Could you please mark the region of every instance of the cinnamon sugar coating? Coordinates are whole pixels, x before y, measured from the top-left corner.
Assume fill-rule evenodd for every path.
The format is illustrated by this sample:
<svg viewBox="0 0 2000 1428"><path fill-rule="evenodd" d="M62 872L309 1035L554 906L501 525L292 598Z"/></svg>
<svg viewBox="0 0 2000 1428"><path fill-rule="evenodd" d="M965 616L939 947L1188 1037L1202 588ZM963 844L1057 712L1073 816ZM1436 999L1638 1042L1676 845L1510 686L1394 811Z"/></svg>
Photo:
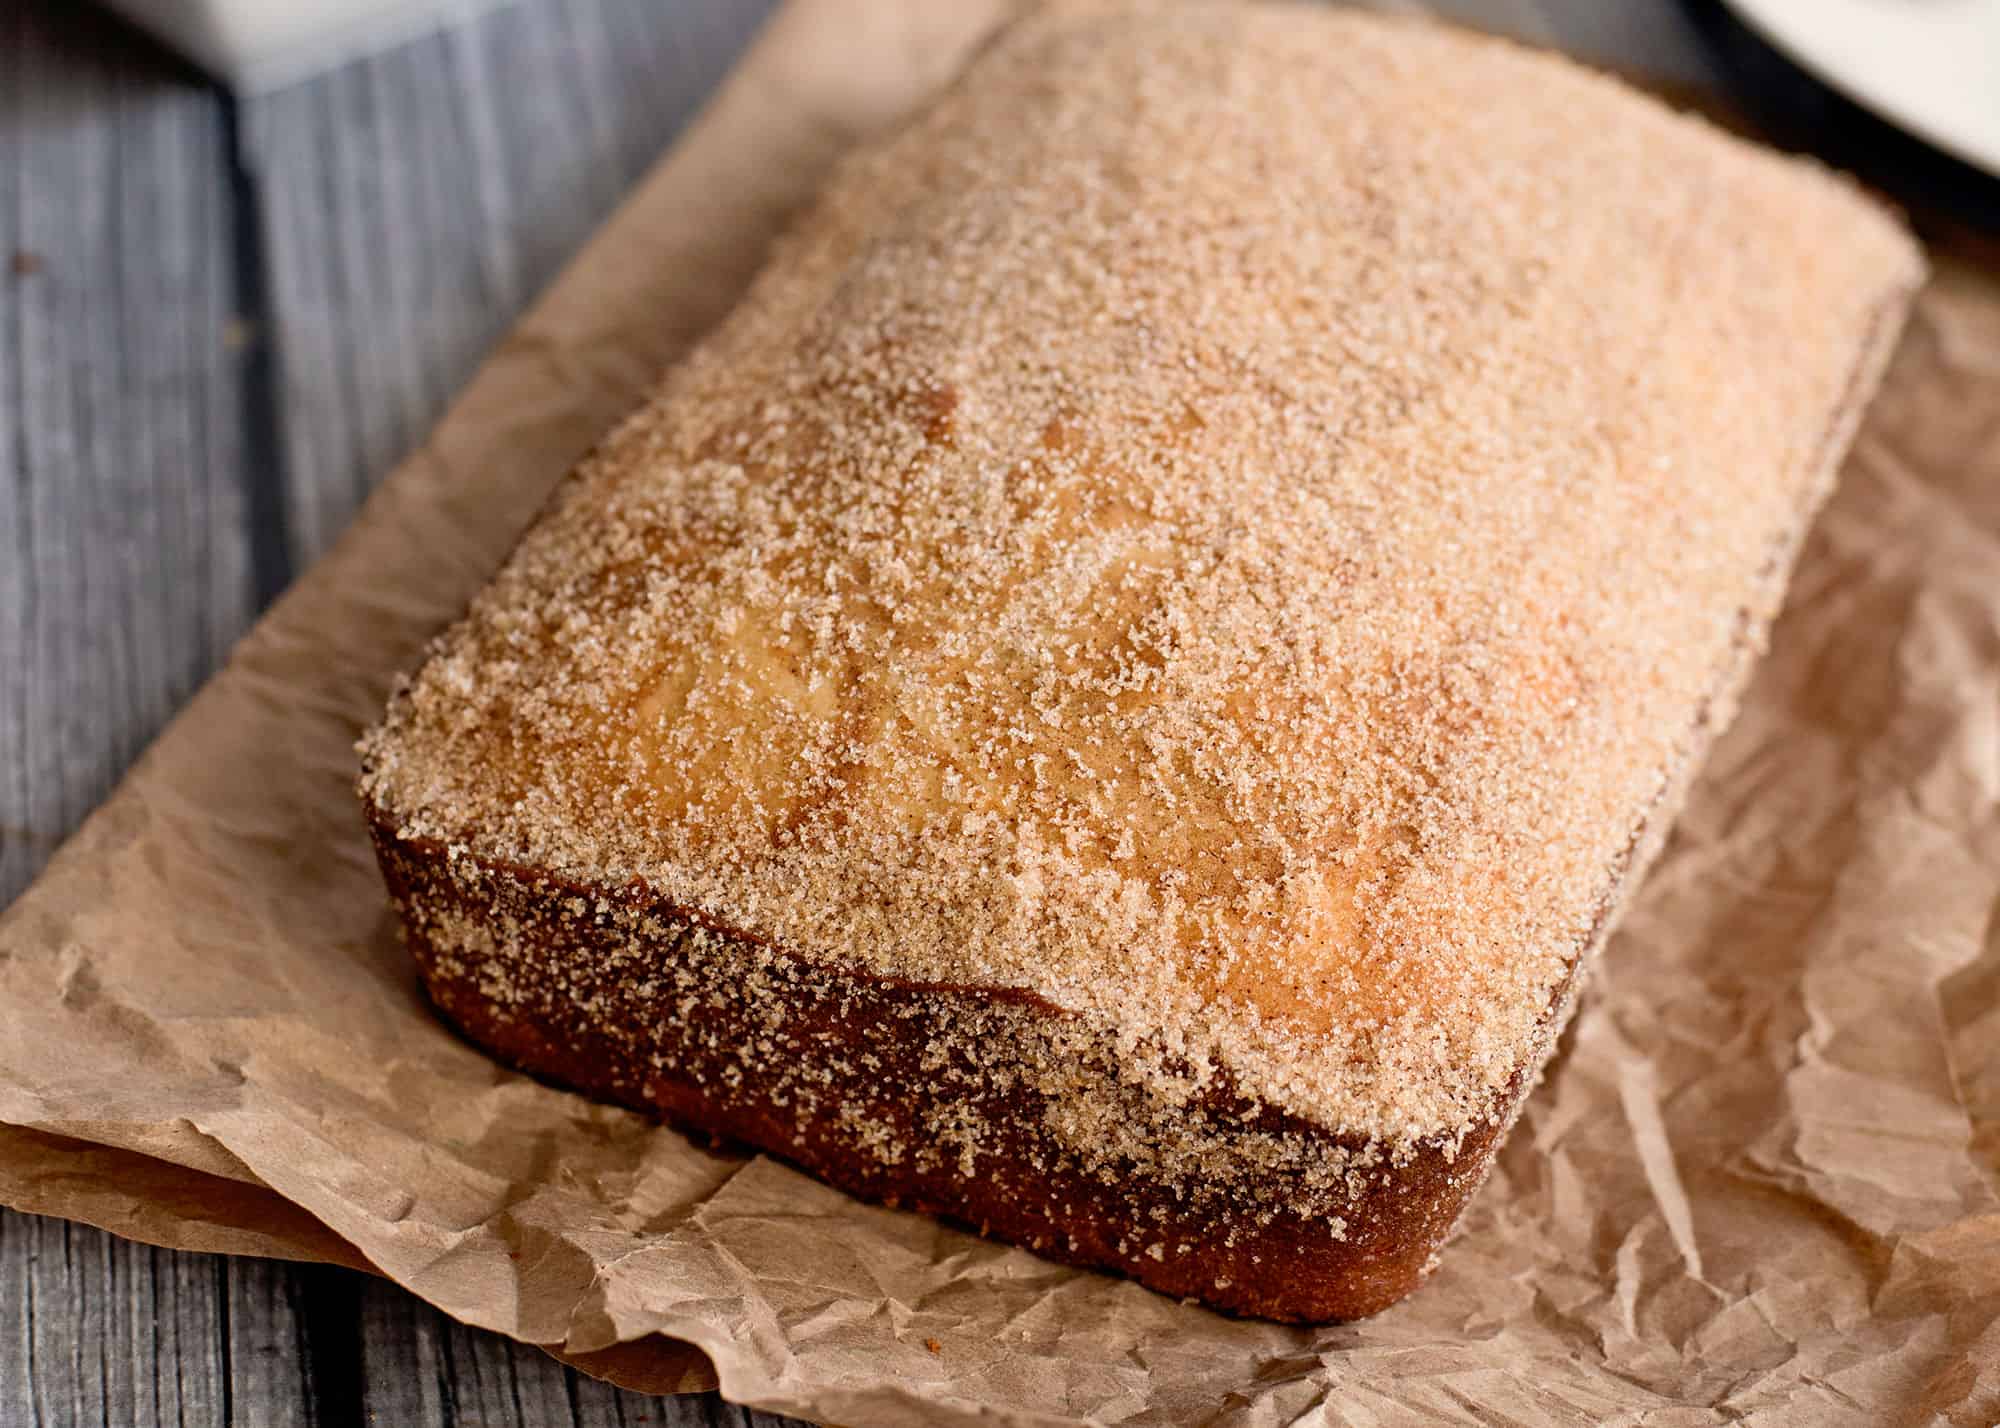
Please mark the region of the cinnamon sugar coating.
<svg viewBox="0 0 2000 1428"><path fill-rule="evenodd" d="M1540 1063L1553 1002L1599 922L1643 821L1706 736L1700 715L1782 592L1772 567L1825 489L1860 357L1921 270L1908 236L1842 180L1727 137L1559 59L1428 25L1277 5L1063 5L1014 27L928 112L845 162L738 309L583 466L364 742L364 796L400 834L600 887L637 883L705 923L816 963L912 982L1030 992L1126 1050L1134 1079L1232 1093L1391 1149L1464 1136Z"/></svg>

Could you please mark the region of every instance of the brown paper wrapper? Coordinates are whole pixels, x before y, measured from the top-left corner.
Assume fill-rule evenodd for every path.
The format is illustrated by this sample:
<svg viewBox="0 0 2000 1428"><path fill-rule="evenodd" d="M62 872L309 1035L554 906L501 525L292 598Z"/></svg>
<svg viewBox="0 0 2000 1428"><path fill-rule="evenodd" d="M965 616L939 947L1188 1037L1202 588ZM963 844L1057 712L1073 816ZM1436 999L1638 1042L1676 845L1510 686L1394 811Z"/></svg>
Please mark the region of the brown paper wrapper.
<svg viewBox="0 0 2000 1428"><path fill-rule="evenodd" d="M391 679L488 576L557 476L734 297L835 154L933 91L1004 17L1007 1L793 0L684 140L496 353L420 452L390 477L340 544L270 614L0 923L0 1200L167 1245L371 1267L460 1319L538 1344L616 1381L664 1392L719 1382L734 1400L824 1420L878 1424L1111 1422L1990 1422L2000 1415L2000 281L1944 256L1801 567L1770 657L1595 978L1575 1029L1430 1283L1377 1319L1313 1331L1233 1320L838 1194L770 1159L725 1152L502 1069L460 1041L430 1012L398 942L352 793L354 736L380 710Z"/></svg>

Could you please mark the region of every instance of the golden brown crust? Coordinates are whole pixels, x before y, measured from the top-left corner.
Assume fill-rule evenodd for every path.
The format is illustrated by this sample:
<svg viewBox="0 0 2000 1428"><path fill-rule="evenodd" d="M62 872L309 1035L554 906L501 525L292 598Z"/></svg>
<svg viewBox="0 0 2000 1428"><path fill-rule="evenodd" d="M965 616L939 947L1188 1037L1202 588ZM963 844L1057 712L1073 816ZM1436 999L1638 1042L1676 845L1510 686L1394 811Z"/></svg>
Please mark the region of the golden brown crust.
<svg viewBox="0 0 2000 1428"><path fill-rule="evenodd" d="M379 863L431 998L467 1036L513 1066L686 1127L776 1153L854 1195L941 1216L1063 1261L1123 1273L1154 1289L1230 1311L1298 1323L1372 1315L1417 1287L1480 1182L1565 1025L1583 976L1668 831L1699 761L1692 756L1671 778L1607 876L1613 890L1538 1021L1538 1044L1466 1134L1418 1142L1386 1156L1379 1143L1306 1121L1212 1083L1178 1104L1162 1105L1145 1082L1116 1087L1119 1056L1085 1032L1051 1047L1036 1032L1077 1020L1034 994L1001 987L919 984L789 955L674 906L638 883L597 887L407 834L371 800L366 807ZM1761 598L1739 616L1729 657L1697 714L1686 746L1699 752L1728 721L1803 537L1810 505L1760 571ZM1899 305L1882 308L1811 459L1823 492L1900 323ZM1077 1073L1053 1093L1036 1082L1053 1060ZM1078 1152L1098 1140L1114 1152L1095 1161ZM1096 1119L1078 1126L1076 1106L1096 1101Z"/></svg>
<svg viewBox="0 0 2000 1428"><path fill-rule="evenodd" d="M1608 891L1604 873L1673 768L1766 554L1812 499L1812 448L1877 307L1916 276L1909 240L1841 181L1741 143L1560 61L1439 29L1303 7L1060 5L1002 38L931 112L848 162L739 310L581 470L370 740L371 792L408 830L594 883L635 878L721 924L830 962L892 977L1023 989L1309 1118L1393 1143L1468 1130L1537 1043L1537 1017Z"/></svg>
<svg viewBox="0 0 2000 1428"><path fill-rule="evenodd" d="M1546 1060L1579 978L1733 700L1920 270L1908 238L1836 179L1735 143L1559 62L1428 28L1298 10L1118 4L1066 6L1000 42L935 111L847 167L742 308L580 472L364 743L363 788L383 865L434 998L473 1038L526 1069L784 1155L854 1192L917 1206L1225 1308L1297 1320L1370 1313L1416 1283ZM1604 188L1639 164L1644 194Z"/></svg>
<svg viewBox="0 0 2000 1428"><path fill-rule="evenodd" d="M1642 831L1608 872L1614 890L1539 1019L1539 1044L1468 1130L1384 1151L1380 1142L1311 1123L1214 1083L1162 1105L1156 1079L1124 1080L1122 1054L1042 998L1011 988L916 983L792 956L655 897L642 883L596 887L406 834L372 801L366 807L379 864L430 997L468 1037L513 1066L698 1132L732 1139L783 1157L853 1195L946 1218L1066 1262L1122 1273L1151 1288L1227 1311L1307 1324L1363 1317L1390 1305L1420 1284L1492 1161L1569 1017L1583 973L1616 922L1620 893L1649 866L1684 792L1693 762L1664 787ZM1746 615L1728 669L1697 717L1692 746L1701 748L1728 713L1754 652ZM1790 548L1774 559L1766 577L1781 585Z"/></svg>

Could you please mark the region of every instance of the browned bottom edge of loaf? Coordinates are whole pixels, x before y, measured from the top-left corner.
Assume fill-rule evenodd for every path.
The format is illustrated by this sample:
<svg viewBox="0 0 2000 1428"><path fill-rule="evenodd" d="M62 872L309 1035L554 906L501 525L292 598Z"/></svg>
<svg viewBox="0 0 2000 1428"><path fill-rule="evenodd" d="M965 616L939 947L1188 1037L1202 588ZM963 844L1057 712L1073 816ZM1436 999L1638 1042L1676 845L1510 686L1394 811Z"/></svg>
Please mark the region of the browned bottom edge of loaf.
<svg viewBox="0 0 2000 1428"><path fill-rule="evenodd" d="M1410 1157L1369 1162L1337 1215L1288 1209L1282 1176L1258 1193L1197 1194L1141 1173L1106 1174L1050 1162L1042 1092L959 1075L951 1098L987 1131L988 1152L965 1164L951 1154L885 1159L858 1149L835 1115L800 1114L797 1084L776 1084L744 1050L771 1036L768 998L782 995L784 1029L764 1057L812 1069L820 1109L863 1106L883 1145L920 1146L945 1073L939 1049L964 1045L965 1023L1003 1005L1020 1015L1066 1016L1039 998L998 988L915 986L852 969L830 969L704 926L636 889L587 888L529 869L453 853L432 840L403 839L371 809L375 848L430 998L467 1037L513 1067L677 1125L773 1153L856 1197L937 1216L1068 1263L1120 1272L1155 1290L1230 1312L1292 1322L1328 1322L1373 1314L1415 1289L1486 1171L1530 1079L1518 1074L1487 1120L1450 1147L1424 1143ZM1263 1131L1362 1154L1361 1143L1220 1091L1186 1108L1229 1154L1230 1138ZM726 945L774 971L760 1007L698 963ZM651 914L665 935L633 931L633 913Z"/></svg>

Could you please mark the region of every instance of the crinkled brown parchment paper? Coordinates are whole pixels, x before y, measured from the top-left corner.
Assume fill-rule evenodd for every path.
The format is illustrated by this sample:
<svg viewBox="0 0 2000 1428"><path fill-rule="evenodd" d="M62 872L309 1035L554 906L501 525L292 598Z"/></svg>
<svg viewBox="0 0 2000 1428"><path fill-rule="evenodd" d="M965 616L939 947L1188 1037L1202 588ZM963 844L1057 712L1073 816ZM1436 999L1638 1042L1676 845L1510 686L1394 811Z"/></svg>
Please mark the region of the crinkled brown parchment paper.
<svg viewBox="0 0 2000 1428"><path fill-rule="evenodd" d="M662 1391L719 1381L743 1402L844 1423L1637 1423L1989 1423L2000 1417L2000 276L1945 254L1804 563L1768 663L1599 973L1569 1042L1429 1285L1376 1320L1314 1332L1233 1321L838 1194L768 1159L724 1153L498 1068L431 1016L396 940L351 791L353 738L423 642L486 577L553 479L733 297L832 156L942 82L1002 16L1007 0L793 0L692 132L494 356L424 448L391 477L338 548L283 600L0 924L0 1201L169 1245L366 1264L461 1319L544 1345L622 1382Z"/></svg>

